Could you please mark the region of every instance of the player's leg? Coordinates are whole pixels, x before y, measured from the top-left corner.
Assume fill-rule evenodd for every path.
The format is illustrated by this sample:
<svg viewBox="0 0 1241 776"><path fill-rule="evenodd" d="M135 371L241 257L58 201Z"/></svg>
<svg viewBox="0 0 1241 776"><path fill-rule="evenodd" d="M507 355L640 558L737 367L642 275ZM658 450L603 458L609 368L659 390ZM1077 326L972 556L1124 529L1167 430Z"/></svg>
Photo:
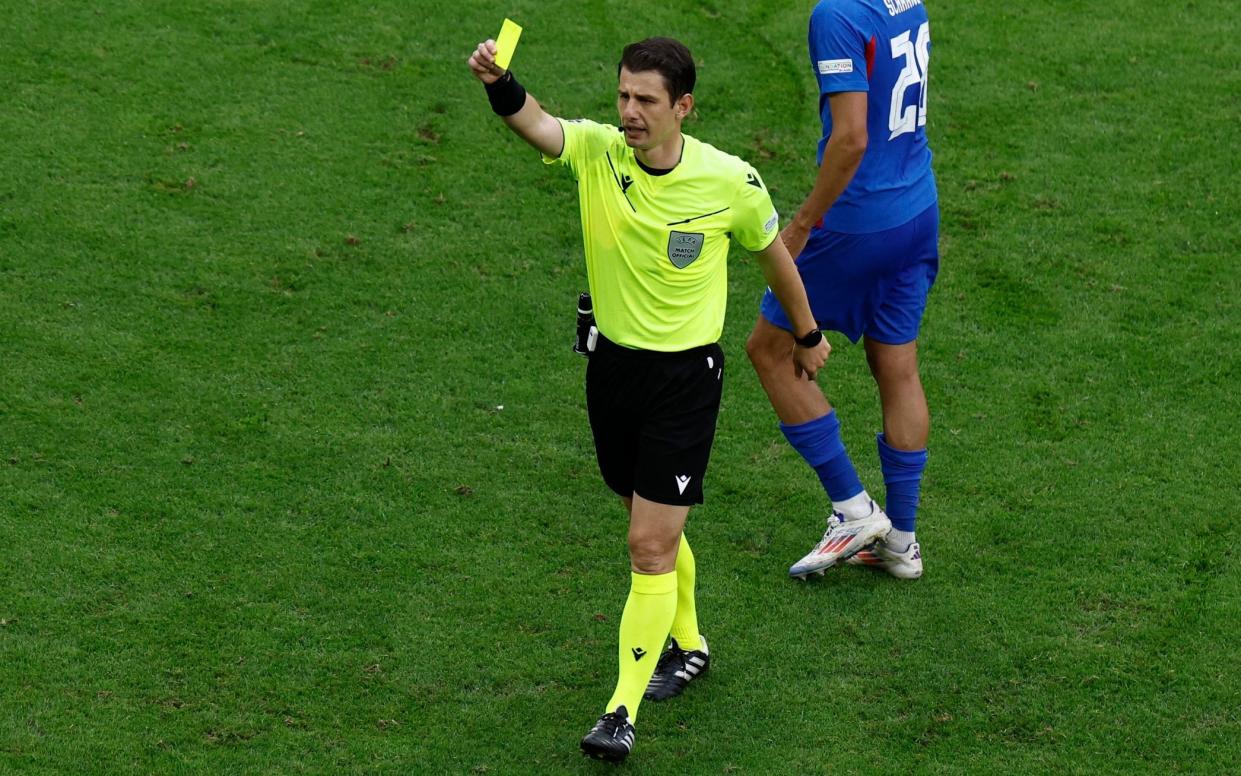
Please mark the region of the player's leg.
<svg viewBox="0 0 1241 776"><path fill-rule="evenodd" d="M877 436L878 451L887 491L887 510L895 528L887 543L891 548L901 552L913 542L922 473L926 463L930 422L928 406L918 370L916 341L900 345L887 345L868 339L866 343L867 358L879 390L883 413L883 432Z"/></svg>
<svg viewBox="0 0 1241 776"><path fill-rule="evenodd" d="M780 422L780 428L789 442L816 472L836 511L850 518L870 515L870 503L840 435L840 424L834 410L816 383L796 376L792 356L794 343L791 333L760 316L746 344L747 352Z"/></svg>
<svg viewBox="0 0 1241 776"><path fill-rule="evenodd" d="M928 406L919 371L916 340L900 345L889 345L866 337L864 342L867 360L879 391L883 417L883 437L888 445L896 449L911 451L925 448L929 436L930 420Z"/></svg>
<svg viewBox="0 0 1241 776"><path fill-rule="evenodd" d="M874 567L903 579L917 579L923 574L922 554L915 532L922 474L927 460L926 445L929 433L929 413L918 373L915 342L894 346L867 339L866 344L867 357L881 396L884 432L877 436L878 453L887 491L886 506L893 528L886 536L856 554L848 563Z"/></svg>
<svg viewBox="0 0 1241 776"><path fill-rule="evenodd" d="M900 578L916 578L922 575L922 558L915 532L922 474L926 464L930 417L918 365L917 338L928 295L938 270L937 232L938 214L934 206L904 227L913 261L895 275L864 338L867 361L879 391L883 415L883 431L877 437L878 452L886 488L886 509L894 528L883 540L857 557L859 563L879 567Z"/></svg>
<svg viewBox="0 0 1241 776"><path fill-rule="evenodd" d="M765 392L782 425L797 426L832 413L832 407L817 383L796 375L793 357L794 341L791 332L775 325L760 314L746 343L746 352Z"/></svg>
<svg viewBox="0 0 1241 776"><path fill-rule="evenodd" d="M747 342L747 353L780 421L780 431L816 473L833 507L824 535L810 552L790 568L790 576L802 578L824 570L854 553L888 530L888 521L863 487L841 437L839 419L817 383L796 377L792 357L794 344L788 321L769 293L764 298L760 316ZM799 266L818 320L831 320L827 310L820 312L819 303L829 308L835 305L835 299L815 299L819 284L815 282L818 254L810 253L799 259ZM840 327L848 331L847 315Z"/></svg>

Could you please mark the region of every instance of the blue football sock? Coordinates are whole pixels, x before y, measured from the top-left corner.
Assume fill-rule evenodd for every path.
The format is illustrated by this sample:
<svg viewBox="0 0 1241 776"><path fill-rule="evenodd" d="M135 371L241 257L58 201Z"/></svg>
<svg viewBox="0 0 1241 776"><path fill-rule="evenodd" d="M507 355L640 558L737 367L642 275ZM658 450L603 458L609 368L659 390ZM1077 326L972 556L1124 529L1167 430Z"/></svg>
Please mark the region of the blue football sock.
<svg viewBox="0 0 1241 776"><path fill-rule="evenodd" d="M802 424L794 425L780 424L780 428L789 442L817 473L827 494L832 502L843 502L862 492L863 488L855 468L848 455L840 435L840 424L833 409L826 415Z"/></svg>
<svg viewBox="0 0 1241 776"><path fill-rule="evenodd" d="M920 482L927 460L927 450L904 451L889 447L882 433L876 437L880 462L886 489L886 511L894 528L903 531L914 532L920 493Z"/></svg>

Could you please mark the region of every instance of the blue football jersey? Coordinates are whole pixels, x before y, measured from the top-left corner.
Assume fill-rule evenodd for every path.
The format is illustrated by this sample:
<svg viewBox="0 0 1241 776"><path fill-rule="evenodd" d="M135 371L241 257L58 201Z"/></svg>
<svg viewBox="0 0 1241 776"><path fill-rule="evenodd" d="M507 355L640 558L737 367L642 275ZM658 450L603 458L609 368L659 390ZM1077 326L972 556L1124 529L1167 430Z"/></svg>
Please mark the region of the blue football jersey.
<svg viewBox="0 0 1241 776"><path fill-rule="evenodd" d="M810 59L818 80L823 134L818 146L818 163L833 129L827 95L843 92L868 92L868 147L851 182L824 217L824 228L844 233L870 233L905 224L936 202L937 196L926 133L927 83L931 43L927 13L921 0L820 0L811 15L809 31Z"/></svg>

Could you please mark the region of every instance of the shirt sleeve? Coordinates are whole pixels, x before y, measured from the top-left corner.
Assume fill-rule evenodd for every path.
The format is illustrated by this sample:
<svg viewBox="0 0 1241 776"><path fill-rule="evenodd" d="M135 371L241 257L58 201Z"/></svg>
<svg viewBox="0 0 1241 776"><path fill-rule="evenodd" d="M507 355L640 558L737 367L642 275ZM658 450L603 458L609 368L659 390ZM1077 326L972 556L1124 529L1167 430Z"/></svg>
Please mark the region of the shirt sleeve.
<svg viewBox="0 0 1241 776"><path fill-rule="evenodd" d="M744 165L743 172L745 179L740 185L732 207L733 218L730 230L739 243L748 251L759 252L767 248L779 234L779 218L766 187L756 171L748 165Z"/></svg>
<svg viewBox="0 0 1241 776"><path fill-rule="evenodd" d="M581 170L588 164L602 156L616 139L618 132L616 127L597 123L586 119L570 120L555 118L561 125L564 136L564 146L559 157L542 156L544 163L551 165L564 165L569 167L575 179L579 178Z"/></svg>
<svg viewBox="0 0 1241 776"><path fill-rule="evenodd" d="M868 92L869 88L867 55L869 46L873 53L873 44L865 32L855 3L823 1L818 4L811 16L809 31L809 48L811 61L815 71L821 95L845 92Z"/></svg>

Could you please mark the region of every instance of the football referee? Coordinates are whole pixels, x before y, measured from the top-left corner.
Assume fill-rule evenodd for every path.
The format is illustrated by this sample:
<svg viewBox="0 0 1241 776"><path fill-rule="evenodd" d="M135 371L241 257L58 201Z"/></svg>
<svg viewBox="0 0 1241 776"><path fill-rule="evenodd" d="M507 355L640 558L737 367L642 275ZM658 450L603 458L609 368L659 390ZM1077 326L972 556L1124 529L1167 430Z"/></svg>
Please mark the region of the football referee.
<svg viewBox="0 0 1241 776"><path fill-rule="evenodd" d="M694 107L695 66L687 47L670 38L651 38L625 47L618 67L617 104L621 127L551 117L511 74L495 65L495 42L485 41L469 56L469 67L485 87L491 106L512 130L542 154L545 163L566 166L577 182L588 280L600 335L586 370L586 398L599 466L605 483L621 497L628 511L631 588L619 626L619 680L601 718L580 743L586 755L619 762L630 753L640 699L672 697L707 667L708 649L698 630L694 599L694 560L682 532L690 506L703 501L703 482L717 421L725 359L719 344L726 308L726 260L731 237L758 256L765 278L796 332L792 371L800 379L813 379L830 351L817 327L799 275L779 235L778 217L759 174L745 162L681 133L682 122Z"/></svg>

